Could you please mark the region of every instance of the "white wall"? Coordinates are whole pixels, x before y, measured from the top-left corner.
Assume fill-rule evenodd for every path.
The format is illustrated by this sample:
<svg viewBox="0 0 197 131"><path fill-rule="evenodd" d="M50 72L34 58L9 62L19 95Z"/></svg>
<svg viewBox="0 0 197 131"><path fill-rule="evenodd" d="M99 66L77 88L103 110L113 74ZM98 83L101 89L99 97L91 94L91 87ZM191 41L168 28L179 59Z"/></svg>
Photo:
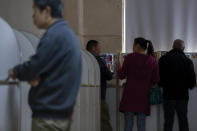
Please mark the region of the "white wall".
<svg viewBox="0 0 197 131"><path fill-rule="evenodd" d="M125 50L128 52L132 51L133 38L140 36L152 40L156 51L167 50L171 50L173 39L180 38L184 40L186 44L186 52L197 52L197 43L196 45L197 37L197 30L196 26L197 20L197 0L125 0L125 33L126 46Z"/></svg>

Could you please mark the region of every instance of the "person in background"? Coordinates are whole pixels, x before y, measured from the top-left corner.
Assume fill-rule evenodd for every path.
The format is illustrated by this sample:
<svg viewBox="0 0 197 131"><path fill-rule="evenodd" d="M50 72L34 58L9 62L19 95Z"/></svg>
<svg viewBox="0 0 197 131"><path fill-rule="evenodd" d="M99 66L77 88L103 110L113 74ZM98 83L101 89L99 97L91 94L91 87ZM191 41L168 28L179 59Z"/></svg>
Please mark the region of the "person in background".
<svg viewBox="0 0 197 131"><path fill-rule="evenodd" d="M187 116L189 95L188 90L188 89L192 89L195 86L196 82L196 78L194 70L193 62L188 58L186 56L183 51L185 47L184 42L183 40L178 39L174 41L173 45L173 49L159 59L160 79L161 77L160 85L163 89L164 105L164 131L172 131L173 129L173 125L175 113L176 112L178 117L179 125L179 130L182 131L189 131L188 120Z"/></svg>
<svg viewBox="0 0 197 131"><path fill-rule="evenodd" d="M33 16L34 24L40 29L46 29L46 31L42 37L39 43L36 53L31 57L29 61L20 64L9 70L9 78L18 79L21 81L25 81L29 82L32 86L29 93L29 104L32 111L32 131L69 131L73 110L81 81L82 65L81 53L80 44L76 36L72 30L68 25L65 20L62 19L62 0L33 0L33 6L34 12Z"/></svg>
<svg viewBox="0 0 197 131"><path fill-rule="evenodd" d="M100 75L101 83L100 81L101 89L101 131L112 131L112 128L110 122L110 118L108 106L105 100L106 96L107 82L105 81L113 79L112 78L112 74L111 72L107 67L107 66L105 62L101 57L100 55L101 51L101 47L99 42L95 40L92 40L88 41L86 48L96 59L99 65L100 69Z"/></svg>
<svg viewBox="0 0 197 131"><path fill-rule="evenodd" d="M119 110L124 113L125 121L125 127L124 131L131 131L133 130L134 120L134 115L138 116L137 117L137 125L138 131L145 131L146 116L151 114L150 113L149 94L149 90L151 86L158 83L160 79L159 76L159 71L158 64L156 60L153 55L154 55L154 51L153 47L152 42L143 38L139 37L134 39L133 49L133 53L131 53L125 56L124 61L122 67L120 67L120 63L116 62L116 67L117 75L119 79L126 79L126 83L124 88L123 89L123 95L120 104Z"/></svg>

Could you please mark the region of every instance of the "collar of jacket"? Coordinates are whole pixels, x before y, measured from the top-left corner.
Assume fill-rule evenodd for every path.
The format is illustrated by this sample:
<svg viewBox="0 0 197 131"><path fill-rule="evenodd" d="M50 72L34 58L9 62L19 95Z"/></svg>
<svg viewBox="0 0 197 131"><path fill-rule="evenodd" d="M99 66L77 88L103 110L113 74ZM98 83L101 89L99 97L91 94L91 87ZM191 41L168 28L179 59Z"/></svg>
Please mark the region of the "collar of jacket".
<svg viewBox="0 0 197 131"><path fill-rule="evenodd" d="M178 49L173 49L167 53L181 54L185 56L186 56L184 52L182 50Z"/></svg>
<svg viewBox="0 0 197 131"><path fill-rule="evenodd" d="M51 28L55 25L60 23L64 23L67 24L66 20L62 19L64 18L60 18L58 19L53 23L49 26L47 30Z"/></svg>
<svg viewBox="0 0 197 131"><path fill-rule="evenodd" d="M89 52L94 56L97 57L101 57L99 56L93 52Z"/></svg>

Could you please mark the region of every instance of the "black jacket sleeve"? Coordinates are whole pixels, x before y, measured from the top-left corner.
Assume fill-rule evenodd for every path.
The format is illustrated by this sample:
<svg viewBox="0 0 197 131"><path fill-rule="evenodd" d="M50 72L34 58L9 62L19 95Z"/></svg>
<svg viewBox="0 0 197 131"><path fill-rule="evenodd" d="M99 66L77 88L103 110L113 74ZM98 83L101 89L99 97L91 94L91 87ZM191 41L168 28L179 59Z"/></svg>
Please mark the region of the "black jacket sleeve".
<svg viewBox="0 0 197 131"><path fill-rule="evenodd" d="M105 67L101 67L101 73L105 79L106 80L112 80L112 75L111 71L106 67L108 66L103 66Z"/></svg>
<svg viewBox="0 0 197 131"><path fill-rule="evenodd" d="M196 84L196 75L195 74L193 62L191 61L192 60L188 61L188 70L186 76L187 76L186 81L187 79L187 86L191 89L193 89Z"/></svg>
<svg viewBox="0 0 197 131"><path fill-rule="evenodd" d="M101 78L105 80L112 80L112 72L108 69L106 64L104 60L102 58L98 57L96 57L97 61L98 61L101 73Z"/></svg>
<svg viewBox="0 0 197 131"><path fill-rule="evenodd" d="M163 87L165 82L164 83L166 76L165 77L165 72L166 72L164 67L165 65L164 59L166 58L162 57L159 59L158 65L159 63L159 67L160 79L159 86L162 87Z"/></svg>

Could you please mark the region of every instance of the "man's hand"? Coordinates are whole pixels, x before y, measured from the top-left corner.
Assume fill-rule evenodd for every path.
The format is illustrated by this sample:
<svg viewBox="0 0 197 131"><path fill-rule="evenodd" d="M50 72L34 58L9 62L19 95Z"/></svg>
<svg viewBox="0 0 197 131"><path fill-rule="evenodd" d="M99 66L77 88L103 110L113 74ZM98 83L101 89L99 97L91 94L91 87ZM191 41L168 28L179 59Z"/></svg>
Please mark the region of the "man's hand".
<svg viewBox="0 0 197 131"><path fill-rule="evenodd" d="M15 80L16 78L16 76L14 74L14 69L12 67L10 70L9 68L8 74L8 78L11 78Z"/></svg>
<svg viewBox="0 0 197 131"><path fill-rule="evenodd" d="M37 78L31 81L28 81L28 84L33 87L38 86L40 81L40 77L37 77Z"/></svg>

